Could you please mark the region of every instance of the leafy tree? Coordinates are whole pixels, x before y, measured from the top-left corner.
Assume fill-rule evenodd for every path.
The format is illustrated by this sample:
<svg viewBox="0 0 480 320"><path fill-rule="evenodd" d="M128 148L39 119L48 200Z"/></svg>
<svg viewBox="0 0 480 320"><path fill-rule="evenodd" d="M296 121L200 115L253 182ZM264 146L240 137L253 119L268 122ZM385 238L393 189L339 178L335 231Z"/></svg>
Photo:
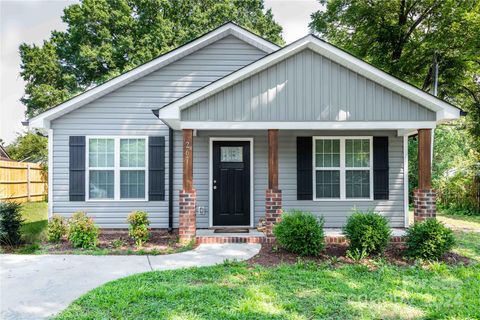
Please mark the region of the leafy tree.
<svg viewBox="0 0 480 320"><path fill-rule="evenodd" d="M471 0L392 0L388 1L368 0L318 0L321 4L326 5L326 10L313 13L310 25L312 30L340 47L380 68L425 90L432 87L433 58L439 64L438 96L468 111L467 123L469 131L476 136L476 148L480 146L480 72L480 2Z"/></svg>
<svg viewBox="0 0 480 320"><path fill-rule="evenodd" d="M12 159L20 161L27 160L30 162L40 162L46 165L48 156L48 138L36 132L28 132L22 135L18 135L14 142L13 142L5 148Z"/></svg>
<svg viewBox="0 0 480 320"><path fill-rule="evenodd" d="M246 28L275 43L282 44L281 27L274 19L271 10L264 10L263 0L184 0L180 1L160 0L84 0L66 8L62 19L67 25L67 30L63 32L53 31L49 40L45 40L42 46L25 44L20 45L21 65L21 75L27 83L22 101L27 107L27 116L33 116L57 104L74 95L131 69L181 45L228 21L233 21Z"/></svg>

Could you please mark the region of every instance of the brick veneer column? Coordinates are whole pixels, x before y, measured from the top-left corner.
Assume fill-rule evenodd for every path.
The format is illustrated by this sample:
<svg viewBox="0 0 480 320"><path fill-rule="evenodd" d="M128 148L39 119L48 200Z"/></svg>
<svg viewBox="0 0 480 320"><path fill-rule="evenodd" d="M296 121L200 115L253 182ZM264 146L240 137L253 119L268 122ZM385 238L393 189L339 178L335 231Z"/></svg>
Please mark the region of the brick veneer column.
<svg viewBox="0 0 480 320"><path fill-rule="evenodd" d="M436 218L436 192L432 189L416 189L413 196L414 206L414 221L422 221L428 218Z"/></svg>
<svg viewBox="0 0 480 320"><path fill-rule="evenodd" d="M196 191L193 187L193 130L189 129L183 129L183 188L179 194L179 239L181 243L185 244L195 239L196 233Z"/></svg>
<svg viewBox="0 0 480 320"><path fill-rule="evenodd" d="M196 233L196 190L180 190L179 199L179 239L182 244L186 244L195 239Z"/></svg>
<svg viewBox="0 0 480 320"><path fill-rule="evenodd" d="M265 220L265 233L267 237L273 237L273 225L281 221L282 207L282 192L279 190L267 189L266 192L265 205L266 203Z"/></svg>

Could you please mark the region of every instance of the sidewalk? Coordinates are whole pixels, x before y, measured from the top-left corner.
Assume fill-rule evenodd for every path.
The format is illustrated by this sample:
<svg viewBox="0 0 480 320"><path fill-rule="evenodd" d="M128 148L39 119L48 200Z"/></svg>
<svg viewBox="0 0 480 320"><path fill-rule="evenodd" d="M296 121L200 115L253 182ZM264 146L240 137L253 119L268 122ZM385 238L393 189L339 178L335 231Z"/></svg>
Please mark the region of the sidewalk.
<svg viewBox="0 0 480 320"><path fill-rule="evenodd" d="M261 246L257 244L202 244L194 250L170 255L148 256L101 256L79 255L0 255L0 319L39 319L51 316L65 308L72 302L86 292L107 282L133 274L155 270L164 270L191 267L209 266L221 263L227 259L232 260L246 260L257 254Z"/></svg>

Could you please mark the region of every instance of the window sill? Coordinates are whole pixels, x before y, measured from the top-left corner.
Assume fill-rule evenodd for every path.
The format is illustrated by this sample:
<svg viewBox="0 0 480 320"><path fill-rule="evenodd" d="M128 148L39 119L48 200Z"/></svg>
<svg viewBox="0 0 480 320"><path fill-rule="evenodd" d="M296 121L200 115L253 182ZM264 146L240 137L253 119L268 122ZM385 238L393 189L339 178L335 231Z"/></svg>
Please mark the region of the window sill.
<svg viewBox="0 0 480 320"><path fill-rule="evenodd" d="M149 202L149 200L147 199L87 199L89 200L85 200L85 202Z"/></svg>
<svg viewBox="0 0 480 320"><path fill-rule="evenodd" d="M318 198L320 199L314 198L313 201L318 202L334 202L332 201L341 202L346 202L357 201L355 202L362 201L360 202L374 201L374 199L372 198L349 198L345 199L335 198Z"/></svg>

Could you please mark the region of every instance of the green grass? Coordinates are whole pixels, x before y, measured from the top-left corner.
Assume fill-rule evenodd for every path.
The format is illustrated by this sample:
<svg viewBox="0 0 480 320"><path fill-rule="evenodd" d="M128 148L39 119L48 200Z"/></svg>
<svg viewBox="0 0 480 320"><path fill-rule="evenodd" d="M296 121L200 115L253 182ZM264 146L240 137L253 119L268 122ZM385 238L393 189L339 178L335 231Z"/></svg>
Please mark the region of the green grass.
<svg viewBox="0 0 480 320"><path fill-rule="evenodd" d="M480 266L462 267L450 267L440 264L433 264L427 269L417 267L403 268L380 264L375 272L362 265L346 265L336 268L326 265L300 264L273 268L253 267L237 263L230 263L221 266L139 274L115 281L95 289L80 298L55 319L340 319L391 319L436 318L467 319L478 318L480 311Z"/></svg>
<svg viewBox="0 0 480 320"><path fill-rule="evenodd" d="M25 220L21 230L22 236L25 242L30 244L35 243L42 240L48 223L48 204L45 202L27 202L22 204L22 210L21 208L22 215Z"/></svg>
<svg viewBox="0 0 480 320"><path fill-rule="evenodd" d="M476 261L476 262L480 263L480 232L467 232L455 231L455 236L457 243L453 251L459 254L469 258Z"/></svg>

